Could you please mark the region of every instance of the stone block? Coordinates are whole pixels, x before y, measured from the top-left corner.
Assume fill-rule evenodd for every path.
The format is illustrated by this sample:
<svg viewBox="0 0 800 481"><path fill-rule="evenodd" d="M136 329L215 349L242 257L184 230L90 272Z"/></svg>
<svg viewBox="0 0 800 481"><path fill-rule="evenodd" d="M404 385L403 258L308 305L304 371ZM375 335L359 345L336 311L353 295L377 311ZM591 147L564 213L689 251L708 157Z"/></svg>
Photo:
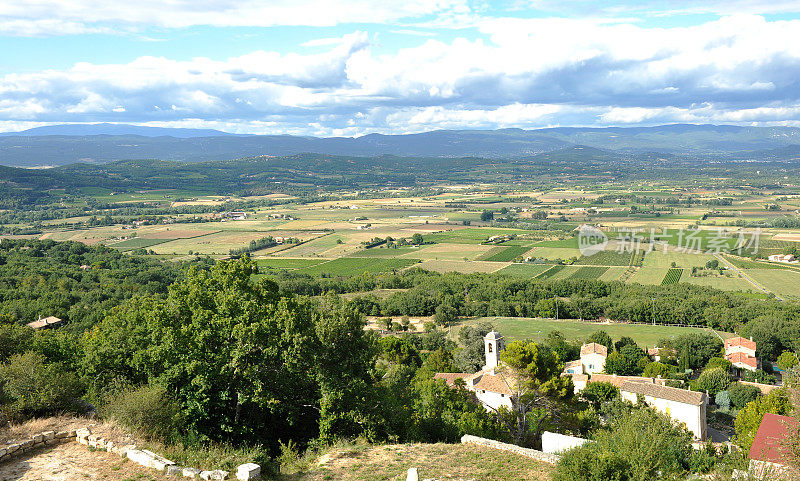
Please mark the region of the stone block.
<svg viewBox="0 0 800 481"><path fill-rule="evenodd" d="M8 453L13 453L20 449L20 446L17 444L11 444L7 446L6 449Z"/></svg>
<svg viewBox="0 0 800 481"><path fill-rule="evenodd" d="M37 434L32 437L34 444L39 444L43 442L44 442L44 438L43 434Z"/></svg>
<svg viewBox="0 0 800 481"><path fill-rule="evenodd" d="M182 473L184 477L195 478L197 478L201 472L201 470L196 468L186 467L187 468L183 468Z"/></svg>
<svg viewBox="0 0 800 481"><path fill-rule="evenodd" d="M253 463L247 463L241 465L237 467L236 476L237 480L246 480L255 479L259 478L261 473L261 469L260 465Z"/></svg>
<svg viewBox="0 0 800 481"><path fill-rule="evenodd" d="M106 451L111 452L113 453L115 449L115 443L112 441L108 441L107 443L106 441L105 447Z"/></svg>
<svg viewBox="0 0 800 481"><path fill-rule="evenodd" d="M81 438L85 438L91 435L91 430L88 428L80 428L75 431L75 436Z"/></svg>
<svg viewBox="0 0 800 481"><path fill-rule="evenodd" d="M67 432L69 432L69 436L67 437L75 437L77 434L77 430L73 429L72 429Z"/></svg>
<svg viewBox="0 0 800 481"><path fill-rule="evenodd" d="M43 436L45 441L49 441L55 439L55 435L56 435L55 431L45 431L47 432L43 432L42 435Z"/></svg>
<svg viewBox="0 0 800 481"><path fill-rule="evenodd" d="M407 472L407 474L406 481L419 481L418 469L416 468L409 468Z"/></svg>
<svg viewBox="0 0 800 481"><path fill-rule="evenodd" d="M214 480L215 481L224 480L228 479L228 472L220 470L215 470L213 471L202 471L200 474L200 478L206 481Z"/></svg>
<svg viewBox="0 0 800 481"><path fill-rule="evenodd" d="M63 439L71 437L75 436L74 435L70 436L70 435L69 431L60 431L55 434L55 438L58 439Z"/></svg>
<svg viewBox="0 0 800 481"><path fill-rule="evenodd" d="M152 457L146 453L139 450L133 449L127 451L126 456L128 459L142 466L146 467L150 467Z"/></svg>
<svg viewBox="0 0 800 481"><path fill-rule="evenodd" d="M7 453L8 455L8 450L5 448L0 448L0 457L5 456Z"/></svg>
<svg viewBox="0 0 800 481"><path fill-rule="evenodd" d="M182 471L180 467L176 465L169 465L171 466L167 466L165 470L165 474L169 476L176 476L180 475Z"/></svg>
<svg viewBox="0 0 800 481"><path fill-rule="evenodd" d="M33 447L34 444L32 439L28 439L30 440L26 440L19 444L20 448L24 451L29 450Z"/></svg>

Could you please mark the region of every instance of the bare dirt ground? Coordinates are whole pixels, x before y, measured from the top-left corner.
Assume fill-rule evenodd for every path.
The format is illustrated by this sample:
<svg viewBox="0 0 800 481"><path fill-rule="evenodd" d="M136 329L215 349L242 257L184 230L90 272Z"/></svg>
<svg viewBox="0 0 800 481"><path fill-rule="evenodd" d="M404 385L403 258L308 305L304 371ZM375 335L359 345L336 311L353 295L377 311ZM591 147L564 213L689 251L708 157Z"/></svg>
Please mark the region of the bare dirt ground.
<svg viewBox="0 0 800 481"><path fill-rule="evenodd" d="M92 451L87 447L71 441L60 445L44 447L0 463L0 481L19 481L124 480L159 480L167 478L159 472L139 466L112 453L101 451ZM63 430L89 427L93 433L121 443L135 443L131 436L114 426L89 420L69 417L55 417L31 421L0 430L0 446L24 440L35 434L50 430Z"/></svg>

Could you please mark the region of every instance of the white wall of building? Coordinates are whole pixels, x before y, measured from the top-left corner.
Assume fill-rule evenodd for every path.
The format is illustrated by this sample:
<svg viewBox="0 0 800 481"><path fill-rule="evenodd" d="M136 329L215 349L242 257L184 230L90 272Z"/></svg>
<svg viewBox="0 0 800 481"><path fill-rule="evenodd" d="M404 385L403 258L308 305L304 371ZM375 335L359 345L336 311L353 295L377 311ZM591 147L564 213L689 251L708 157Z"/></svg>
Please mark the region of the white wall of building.
<svg viewBox="0 0 800 481"><path fill-rule="evenodd" d="M606 359L607 358L597 353L590 353L592 354L581 355L581 363L583 368L583 372L587 374L602 373L604 370Z"/></svg>
<svg viewBox="0 0 800 481"><path fill-rule="evenodd" d="M476 390L475 393L478 399L487 409L492 411L499 409L502 405L511 410L512 406L511 396L488 391Z"/></svg>
<svg viewBox="0 0 800 481"><path fill-rule="evenodd" d="M675 401L648 396L644 396L644 401L650 406L662 413L669 415L672 419L685 424L688 430L692 432L699 440L705 440L707 432L706 417L706 404L696 405L680 403ZM638 394L626 391L621 391L621 398L636 404Z"/></svg>
<svg viewBox="0 0 800 481"><path fill-rule="evenodd" d="M588 441L587 439L550 432L544 431L542 435L542 451L546 453L559 453L582 445Z"/></svg>

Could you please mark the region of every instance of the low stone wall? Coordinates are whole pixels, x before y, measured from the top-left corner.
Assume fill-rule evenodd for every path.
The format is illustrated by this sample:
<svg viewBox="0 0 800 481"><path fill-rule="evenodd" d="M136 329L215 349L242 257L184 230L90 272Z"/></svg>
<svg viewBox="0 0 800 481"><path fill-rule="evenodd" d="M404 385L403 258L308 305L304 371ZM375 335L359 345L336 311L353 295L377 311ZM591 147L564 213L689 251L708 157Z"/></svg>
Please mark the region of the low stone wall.
<svg viewBox="0 0 800 481"><path fill-rule="evenodd" d="M180 476L205 480L227 480L230 473L222 470L205 471L195 468L178 466L176 463L148 450L138 448L134 445L121 445L91 434L90 428L83 428L73 432L76 442L94 449L104 450L118 455L144 467L159 470L168 475ZM260 465L252 463L248 463L239 466L235 475L238 480L247 480L260 478Z"/></svg>
<svg viewBox="0 0 800 481"><path fill-rule="evenodd" d="M71 431L59 431L61 432L49 431L44 432L35 435L29 439L22 442L8 445L0 449L0 462L4 462L18 456L46 446L50 446L65 442L70 442L77 432L73 430Z"/></svg>
<svg viewBox="0 0 800 481"><path fill-rule="evenodd" d="M474 444L489 447L495 449L511 452L551 464L556 464L560 458L560 456L532 449L526 448L489 439L468 435L464 435L461 439L461 444Z"/></svg>

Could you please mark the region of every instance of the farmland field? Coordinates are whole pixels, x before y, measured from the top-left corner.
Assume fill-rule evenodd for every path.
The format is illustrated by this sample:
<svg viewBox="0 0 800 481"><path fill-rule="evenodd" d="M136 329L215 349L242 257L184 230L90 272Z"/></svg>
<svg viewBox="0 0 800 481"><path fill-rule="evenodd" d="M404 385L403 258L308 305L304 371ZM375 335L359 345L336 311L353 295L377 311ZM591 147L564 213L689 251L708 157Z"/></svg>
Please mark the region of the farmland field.
<svg viewBox="0 0 800 481"><path fill-rule="evenodd" d="M722 290L733 291L741 291L743 292L756 291L756 288L746 280L740 277L730 276L732 277L719 276L695 277L687 275L683 275L680 282L710 287Z"/></svg>
<svg viewBox="0 0 800 481"><path fill-rule="evenodd" d="M671 267L674 261L676 267L686 268L697 267L703 267L708 262L714 259L714 256L707 254L693 254L667 251L666 253L658 250L647 253L644 259L643 266L648 267Z"/></svg>
<svg viewBox="0 0 800 481"><path fill-rule="evenodd" d="M580 267L575 270L569 277L571 279L597 279L605 273L609 268L600 266L589 266L587 267Z"/></svg>
<svg viewBox="0 0 800 481"><path fill-rule="evenodd" d="M628 281L648 285L660 285L669 269L667 268L643 267L636 271L636 272Z"/></svg>
<svg viewBox="0 0 800 481"><path fill-rule="evenodd" d="M526 246L514 246L504 247L497 247L490 251L488 256L484 256L481 260L499 262L506 262L511 261L527 252L531 248ZM499 249L498 251L494 251L494 249Z"/></svg>
<svg viewBox="0 0 800 481"><path fill-rule="evenodd" d="M573 320L561 320L534 318L493 317L465 320L462 325L469 325L484 321L492 324L496 330L503 334L507 341L526 339L537 339L537 331L541 331L539 335L543 340L551 331L558 330L569 340L583 341L594 332L604 329L615 341L624 336L630 336L642 347L655 345L660 339L673 337L690 332L712 332L703 328L634 324L598 323ZM717 332L724 338L733 337L733 333Z"/></svg>
<svg viewBox="0 0 800 481"><path fill-rule="evenodd" d="M677 284L680 280L683 273L683 268L670 268L667 272L661 283L661 285Z"/></svg>
<svg viewBox="0 0 800 481"><path fill-rule="evenodd" d="M347 276L358 275L364 273L376 273L387 272L401 269L418 263L418 260L402 258L398 259L380 259L358 258L339 258L304 267L299 268L294 272L316 276L324 274L336 276Z"/></svg>
<svg viewBox="0 0 800 481"><path fill-rule="evenodd" d="M560 265L554 265L549 269L543 272L536 278L541 279L548 279L554 276L560 272L564 269L564 266Z"/></svg>
<svg viewBox="0 0 800 481"><path fill-rule="evenodd" d="M111 244L109 246L124 252L135 249L152 247L153 246L167 242L171 239L157 239L136 237Z"/></svg>
<svg viewBox="0 0 800 481"><path fill-rule="evenodd" d="M758 269L749 269L745 272L756 281L760 283L767 289L781 296L795 298L799 298L798 291L798 286L800 286L800 272L792 270Z"/></svg>
<svg viewBox="0 0 800 481"><path fill-rule="evenodd" d="M579 259L575 264L586 265L613 266L628 266L631 262L632 252L620 252L605 250L589 256L585 256Z"/></svg>
<svg viewBox="0 0 800 481"><path fill-rule="evenodd" d="M537 276L552 267L552 265L542 264L514 263L498 271L500 273L515 277L532 278Z"/></svg>
<svg viewBox="0 0 800 481"><path fill-rule="evenodd" d="M291 270L304 268L314 266L326 261L326 259L291 258L285 258L271 257L269 258L261 258L256 261L258 266L273 269L286 269Z"/></svg>

